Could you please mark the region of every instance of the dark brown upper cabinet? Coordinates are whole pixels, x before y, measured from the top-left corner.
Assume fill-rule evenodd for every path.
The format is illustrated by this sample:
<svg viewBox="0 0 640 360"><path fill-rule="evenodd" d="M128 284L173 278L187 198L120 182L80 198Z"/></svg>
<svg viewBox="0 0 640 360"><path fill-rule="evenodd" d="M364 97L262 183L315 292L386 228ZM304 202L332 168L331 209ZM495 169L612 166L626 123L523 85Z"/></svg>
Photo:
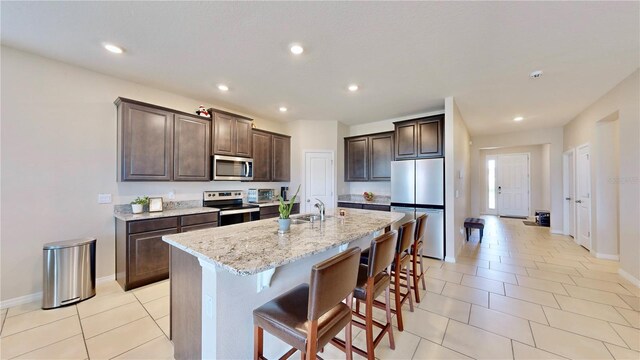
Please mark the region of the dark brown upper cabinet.
<svg viewBox="0 0 640 360"><path fill-rule="evenodd" d="M173 173L173 180L192 181L208 181L210 178L210 167L211 163L209 150L210 146L211 121L205 118L193 116L187 116L176 114L174 122L174 150Z"/></svg>
<svg viewBox="0 0 640 360"><path fill-rule="evenodd" d="M253 181L268 182L272 180L272 134L255 129L252 131L253 161Z"/></svg>
<svg viewBox="0 0 640 360"><path fill-rule="evenodd" d="M131 103L122 103L118 109L118 136L120 145L119 168L121 181L166 181L171 180L172 175L173 145L173 113L164 110Z"/></svg>
<svg viewBox="0 0 640 360"><path fill-rule="evenodd" d="M213 118L212 155L224 155L233 156L250 157L252 153L251 148L252 139L251 132L251 120L219 112L213 112L212 115Z"/></svg>
<svg viewBox="0 0 640 360"><path fill-rule="evenodd" d="M395 123L395 160L409 159L439 157L443 156L443 141L444 115L437 115L429 117L399 122Z"/></svg>
<svg viewBox="0 0 640 360"><path fill-rule="evenodd" d="M394 157L394 132L381 133L345 138L345 181L390 181L391 175L391 163Z"/></svg>
<svg viewBox="0 0 640 360"><path fill-rule="evenodd" d="M369 136L358 136L360 137L345 138L345 181L369 181Z"/></svg>
<svg viewBox="0 0 640 360"><path fill-rule="evenodd" d="M122 181L169 181L173 180L188 181L210 181L210 136L211 120L207 118L129 99L117 98L115 103L118 108L118 179Z"/></svg>
<svg viewBox="0 0 640 360"><path fill-rule="evenodd" d="M370 181L391 181L391 163L394 159L394 133L385 133L369 136L370 163L369 178Z"/></svg>
<svg viewBox="0 0 640 360"><path fill-rule="evenodd" d="M273 134L272 137L272 162L273 166L272 171L272 181L277 182L286 182L290 181L291 165L291 138L285 135Z"/></svg>

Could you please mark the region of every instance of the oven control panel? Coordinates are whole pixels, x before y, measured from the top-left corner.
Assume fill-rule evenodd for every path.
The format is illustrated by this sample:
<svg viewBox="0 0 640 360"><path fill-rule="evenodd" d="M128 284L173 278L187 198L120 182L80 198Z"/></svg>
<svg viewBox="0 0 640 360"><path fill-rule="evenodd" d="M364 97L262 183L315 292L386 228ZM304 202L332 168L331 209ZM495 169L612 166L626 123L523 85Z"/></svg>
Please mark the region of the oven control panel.
<svg viewBox="0 0 640 360"><path fill-rule="evenodd" d="M213 200L226 200L239 199L243 199L244 195L244 191L205 191L202 198L206 201Z"/></svg>

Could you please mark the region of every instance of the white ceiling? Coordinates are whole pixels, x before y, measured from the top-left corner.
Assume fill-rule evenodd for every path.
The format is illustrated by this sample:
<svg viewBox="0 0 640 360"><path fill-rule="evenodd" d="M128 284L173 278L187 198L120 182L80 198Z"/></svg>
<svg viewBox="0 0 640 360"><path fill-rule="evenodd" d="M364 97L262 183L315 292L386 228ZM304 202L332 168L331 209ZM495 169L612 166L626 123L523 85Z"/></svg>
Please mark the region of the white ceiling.
<svg viewBox="0 0 640 360"><path fill-rule="evenodd" d="M3 44L137 82L172 91L272 120L337 120L347 124L357 124L443 109L445 96L454 96L472 134L476 135L563 125L640 66L640 2L586 2L175 2L2 2L1 6L1 40ZM100 47L105 40L126 47L126 54L117 57ZM305 45L304 55L293 57L287 49L292 41ZM530 80L527 74L536 69L545 70L540 80ZM354 81L362 90L350 94L345 87ZM229 93L222 93L215 88L219 82L230 86ZM526 118L520 123L513 123L512 118L518 114ZM291 109L285 114L278 113L278 107L284 105Z"/></svg>

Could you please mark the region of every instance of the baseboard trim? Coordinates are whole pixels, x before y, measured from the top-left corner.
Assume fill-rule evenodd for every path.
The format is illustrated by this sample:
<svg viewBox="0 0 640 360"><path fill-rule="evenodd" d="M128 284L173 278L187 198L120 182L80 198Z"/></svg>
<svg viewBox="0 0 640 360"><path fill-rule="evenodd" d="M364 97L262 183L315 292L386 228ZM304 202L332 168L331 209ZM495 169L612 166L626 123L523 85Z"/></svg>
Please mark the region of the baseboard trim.
<svg viewBox="0 0 640 360"><path fill-rule="evenodd" d="M624 270L620 268L618 270L619 275L620 275L625 279L630 282L635 286L639 288L640 288L640 280Z"/></svg>
<svg viewBox="0 0 640 360"><path fill-rule="evenodd" d="M455 257L449 256L445 256L445 257L444 261L447 262L454 263L456 262Z"/></svg>
<svg viewBox="0 0 640 360"><path fill-rule="evenodd" d="M42 299L43 294L40 290L40 292L30 294L1 301L0 302L0 309L4 309L12 307L37 301ZM114 274L96 279L96 285L115 280L115 274Z"/></svg>
<svg viewBox="0 0 640 360"><path fill-rule="evenodd" d="M595 257L601 259L610 260L619 261L619 255L605 254L595 252Z"/></svg>
<svg viewBox="0 0 640 360"><path fill-rule="evenodd" d="M551 229L550 232L551 234L558 235L566 235L563 230L561 230Z"/></svg>

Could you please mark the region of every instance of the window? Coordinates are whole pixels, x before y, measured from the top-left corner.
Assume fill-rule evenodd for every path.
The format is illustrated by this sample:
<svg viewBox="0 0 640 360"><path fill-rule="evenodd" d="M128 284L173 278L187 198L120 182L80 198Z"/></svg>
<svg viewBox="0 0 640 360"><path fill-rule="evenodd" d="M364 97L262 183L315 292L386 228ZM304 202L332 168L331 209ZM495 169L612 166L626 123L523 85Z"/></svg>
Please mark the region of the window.
<svg viewBox="0 0 640 360"><path fill-rule="evenodd" d="M496 159L487 159L487 195L488 193L487 205L488 209L492 210L496 210L496 195L495 191L496 177Z"/></svg>

